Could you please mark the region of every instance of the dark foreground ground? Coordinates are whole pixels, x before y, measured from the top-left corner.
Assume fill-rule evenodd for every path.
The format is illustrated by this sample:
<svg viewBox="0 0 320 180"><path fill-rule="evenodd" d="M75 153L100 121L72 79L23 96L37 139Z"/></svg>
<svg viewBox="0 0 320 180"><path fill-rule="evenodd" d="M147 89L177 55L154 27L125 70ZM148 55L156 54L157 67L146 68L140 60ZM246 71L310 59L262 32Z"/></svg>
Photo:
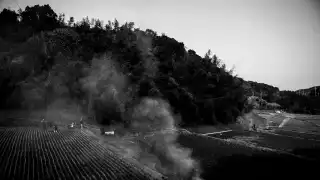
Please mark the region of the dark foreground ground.
<svg viewBox="0 0 320 180"><path fill-rule="evenodd" d="M62 129L57 133L39 128L39 124L15 120L9 122L14 122L14 126L3 123L5 126L0 127L0 175L1 179L28 179L32 180L41 179L127 179L129 180L158 179L163 178L159 174L144 168L139 164L121 157L105 146L103 146L80 130L74 130ZM244 178L248 179L267 178L288 178L300 176L307 179L318 176L319 160L317 156L308 156L308 149L316 149L306 141L298 141L304 145L299 146L300 152L295 152L297 141L266 136L263 142L263 137L256 141L257 145L248 144L238 140L234 137L240 134L225 134L218 138L194 134L185 133L179 135L178 143L183 146L193 150L192 155L195 159L199 160L202 168L202 178L208 180L220 178ZM243 132L240 137L245 137L247 132ZM261 147L272 147L279 150L263 148ZM312 141L311 144L318 143L317 141ZM284 151L291 148L293 151ZM250 133L250 137L255 136ZM298 157L292 154L300 155Z"/></svg>
<svg viewBox="0 0 320 180"><path fill-rule="evenodd" d="M320 160L320 138L318 139L316 137L320 135L309 134L303 133L305 134L290 131L278 130L274 133L261 133L249 131L235 131L227 132L220 134L209 135L210 137L214 137L224 139L236 139L240 141L244 141L257 146L265 147L279 150L312 159L316 159Z"/></svg>
<svg viewBox="0 0 320 180"><path fill-rule="evenodd" d="M286 178L298 176L309 177L318 173L316 169L319 167L319 162L315 159L308 159L294 156L294 155L283 152L272 150L273 149L258 148L232 140L233 141L226 141L216 138L207 137L207 138L196 135L185 135L179 137L179 143L186 147L193 148L193 157L200 160L203 169L203 173L202 175L204 179L225 178L238 178L255 179L260 177L267 178Z"/></svg>

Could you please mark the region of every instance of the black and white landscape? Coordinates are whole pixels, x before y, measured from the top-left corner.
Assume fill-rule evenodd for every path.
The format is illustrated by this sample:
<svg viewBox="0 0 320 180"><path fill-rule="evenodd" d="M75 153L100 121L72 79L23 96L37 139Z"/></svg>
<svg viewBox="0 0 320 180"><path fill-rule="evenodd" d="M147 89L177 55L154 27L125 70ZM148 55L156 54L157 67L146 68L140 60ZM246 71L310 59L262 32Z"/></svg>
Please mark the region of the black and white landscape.
<svg viewBox="0 0 320 180"><path fill-rule="evenodd" d="M153 179L186 180L192 179L207 180L222 178L281 178L302 177L306 179L316 177L320 159L320 75L315 67L319 67L320 28L319 3L315 1L265 1L261 0L231 1L227 0L181 2L175 1L151 2L142 0L132 1L47 1L1 0L0 6L0 179L26 179L30 180L61 179L90 179L149 180Z"/></svg>

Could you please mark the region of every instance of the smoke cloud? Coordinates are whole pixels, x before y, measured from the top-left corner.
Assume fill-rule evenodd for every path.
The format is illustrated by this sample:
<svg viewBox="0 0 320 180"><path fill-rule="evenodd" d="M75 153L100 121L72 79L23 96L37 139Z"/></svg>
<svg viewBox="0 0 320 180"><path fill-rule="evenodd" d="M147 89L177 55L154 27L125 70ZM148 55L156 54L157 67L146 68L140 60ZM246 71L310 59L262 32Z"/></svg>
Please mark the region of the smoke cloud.
<svg viewBox="0 0 320 180"><path fill-rule="evenodd" d="M120 145L128 152L123 156L133 157L147 164L155 164L155 169L166 175L171 179L188 178L194 177L199 179L199 165L191 156L191 150L181 147L177 142L178 133L176 131L164 132L164 130L173 129L177 129L175 120L172 114L168 103L161 99L145 98L132 102L133 96L138 96L133 93L129 93L128 89L136 85L130 83L119 67L112 58L112 56L103 56L103 58L93 60L92 65L89 69L89 76L83 79L83 87L92 94L98 95L103 102L107 104L115 101L124 106L129 103L132 104L131 110L123 111L123 117L129 118L131 122L129 128L125 130L128 133L139 133L138 137L134 138L135 145L124 143ZM144 74L145 78L151 79L156 76L158 63L152 53L152 42L151 38L143 34L143 32L136 32L137 38L137 46L141 53L143 60ZM105 97L112 97L111 99Z"/></svg>
<svg viewBox="0 0 320 180"><path fill-rule="evenodd" d="M129 128L123 128L124 134L128 134L139 133L138 137L132 139L134 145L124 144L120 145L128 152L123 156L133 157L147 164L155 164L156 169L171 179L175 179L199 178L199 172L200 168L198 162L191 157L191 150L181 147L177 142L178 133L172 130L178 129L176 121L171 111L170 104L161 99L149 98L137 99L133 100L137 95L133 89L138 85L130 82L128 78L117 63L117 59L114 58L110 52L102 55L94 57L90 65L85 65L78 62L71 64L65 64L57 65L41 83L31 83L34 87L24 92L25 97L30 97L26 100L26 104L30 105L37 100L44 99L49 103L45 112L47 120L58 122L62 124L70 124L73 122L79 121L82 116L92 116L93 103L96 101L103 103L106 111L110 108L119 107L122 118L130 121ZM136 32L137 39L136 44L141 53L144 72L142 79L153 80L158 72L158 63L152 52L152 39L141 32ZM80 70L86 76L78 80L73 80L74 74ZM86 93L80 97L74 98L71 94L76 90L80 90ZM68 62L68 60L60 55L59 59L63 62ZM72 86L73 90L70 90L70 82L75 82ZM49 92L48 88L49 86L53 87ZM170 131L164 131L169 129Z"/></svg>
<svg viewBox="0 0 320 180"><path fill-rule="evenodd" d="M151 78L155 77L155 76L158 71L158 62L154 56L152 52L153 51L152 42L152 38L148 36L146 36L143 32L139 31L136 32L137 40L137 46L141 53L142 59L143 57L144 74L146 76Z"/></svg>
<svg viewBox="0 0 320 180"><path fill-rule="evenodd" d="M157 170L173 179L186 178L194 177L195 178L199 178L199 174L197 174L199 169L199 165L195 160L191 158L191 150L181 147L177 142L177 138L179 134L175 131L168 132L164 132L164 130L168 130L176 129L175 124L175 120L172 115L169 104L162 100L158 99L144 98L140 104L136 106L132 117L133 121L131 127L134 131L140 132L138 139L140 148L144 152L140 154L140 159L145 158L142 156L152 155L157 158L154 160L153 158L149 158L150 161L158 161L156 167ZM143 147L147 146L147 148Z"/></svg>

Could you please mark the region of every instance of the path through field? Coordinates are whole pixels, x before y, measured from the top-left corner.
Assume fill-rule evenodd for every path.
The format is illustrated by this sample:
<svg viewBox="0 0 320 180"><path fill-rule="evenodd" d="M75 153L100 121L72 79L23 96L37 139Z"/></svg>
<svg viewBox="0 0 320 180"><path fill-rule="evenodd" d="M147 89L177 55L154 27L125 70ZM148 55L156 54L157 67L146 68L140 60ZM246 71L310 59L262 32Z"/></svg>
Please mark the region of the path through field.
<svg viewBox="0 0 320 180"><path fill-rule="evenodd" d="M261 117L266 119L270 125L268 129L260 129L259 132L244 130L235 130L223 131L220 133L210 133L206 135L217 138L226 139L230 139L256 146L262 147L266 147L287 152L304 157L309 158L320 160L320 156L318 152L316 152L320 150L320 127L316 124L320 122L320 116L315 116L294 114L280 113L274 113L262 112L256 111L255 113Z"/></svg>

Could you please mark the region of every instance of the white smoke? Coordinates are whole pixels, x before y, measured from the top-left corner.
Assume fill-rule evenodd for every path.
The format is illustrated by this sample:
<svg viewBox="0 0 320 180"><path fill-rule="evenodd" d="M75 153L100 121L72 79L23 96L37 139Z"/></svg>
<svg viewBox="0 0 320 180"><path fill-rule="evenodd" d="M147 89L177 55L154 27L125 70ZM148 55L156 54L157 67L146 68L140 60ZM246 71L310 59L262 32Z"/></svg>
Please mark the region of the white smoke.
<svg viewBox="0 0 320 180"><path fill-rule="evenodd" d="M144 159L149 164L156 164L156 169L169 177L174 179L195 177L199 179L199 165L191 156L191 150L180 147L177 141L178 134L176 132L168 133L163 133L162 130L169 129L177 129L175 120L170 110L170 105L161 99L144 98L133 102L132 99L135 94L127 90L136 85L130 83L115 61L110 55L106 55L94 59L91 66L88 70L88 76L82 80L84 89L94 96L100 98L104 103L108 104L116 102L120 105L124 106L130 104L130 108L122 111L122 117L128 118L131 123L125 134L131 133L139 133L137 139L140 143L135 146L123 143L121 146L126 149L127 154L123 155L134 157L138 159ZM143 58L144 76L150 79L154 78L157 71L157 62L152 53L152 45L151 38L147 37L141 32L137 32L137 44ZM142 157L148 154L149 158Z"/></svg>
<svg viewBox="0 0 320 180"><path fill-rule="evenodd" d="M175 124L175 120L172 115L169 104L162 100L158 99L144 98L135 108L133 115L132 123L131 128L135 131L141 132L138 138L142 143L140 149L146 149L144 153L145 153L150 154L158 158L155 161L157 161L157 170L166 175L174 179L181 178L185 179L194 176L195 178L199 178L199 175L197 171L199 168L198 162L191 158L191 151L180 146L177 142L177 138L179 134L175 131L169 132L162 132L163 130L170 129L176 129ZM145 142L150 147L143 148ZM151 136L150 133L154 132ZM154 161L151 157L150 160ZM142 157L143 153L140 153Z"/></svg>

